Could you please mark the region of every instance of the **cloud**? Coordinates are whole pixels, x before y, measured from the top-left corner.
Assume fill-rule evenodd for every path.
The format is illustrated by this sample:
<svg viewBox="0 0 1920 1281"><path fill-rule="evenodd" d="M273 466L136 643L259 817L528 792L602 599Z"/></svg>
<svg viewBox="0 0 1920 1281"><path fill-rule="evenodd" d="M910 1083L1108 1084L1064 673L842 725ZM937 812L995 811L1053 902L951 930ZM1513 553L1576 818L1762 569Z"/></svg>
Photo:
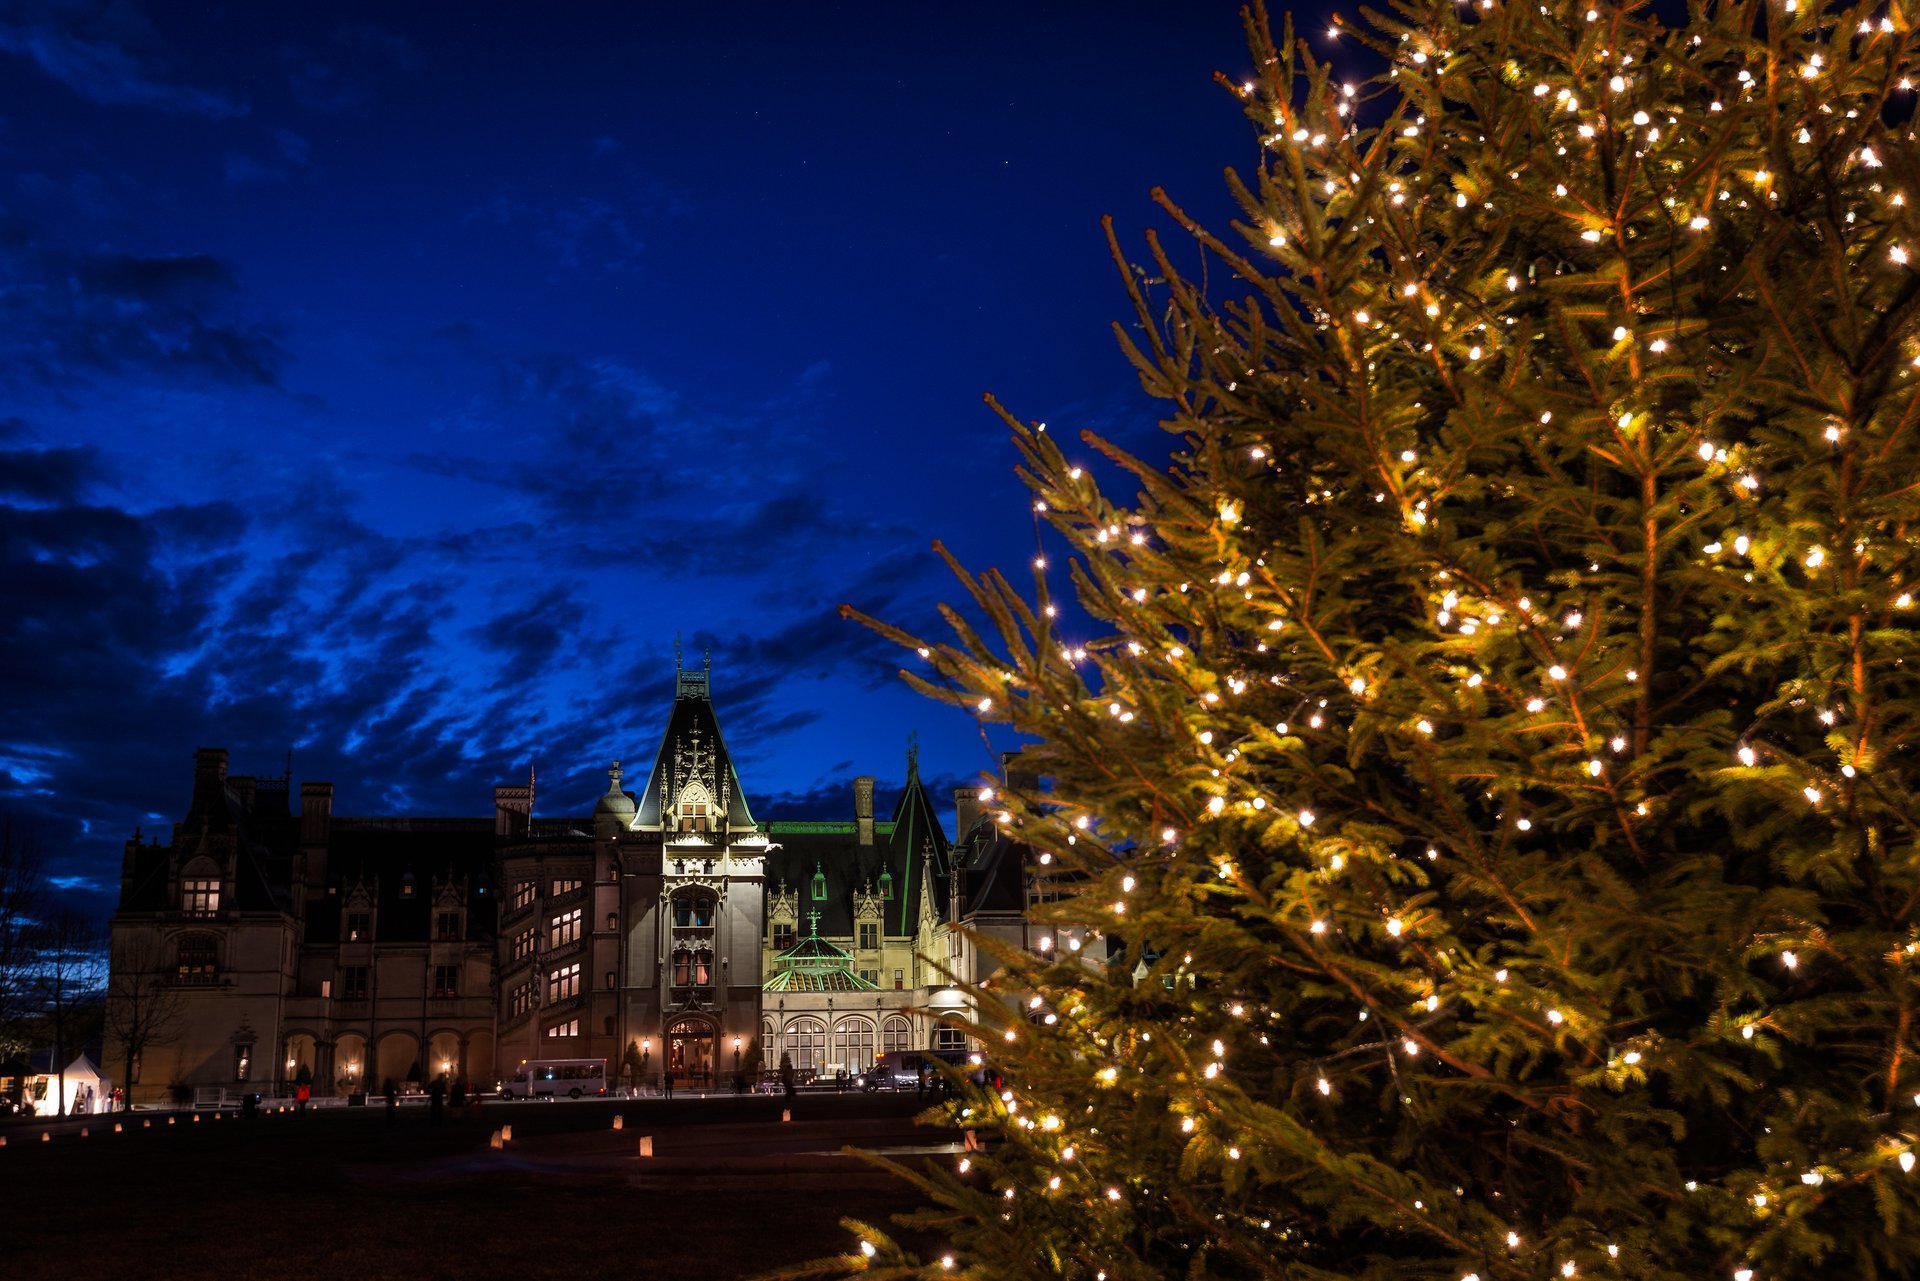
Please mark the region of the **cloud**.
<svg viewBox="0 0 1920 1281"><path fill-rule="evenodd" d="M310 167L310 144L304 136L290 129L278 128L270 132L271 153L260 156L232 150L225 153L223 164L224 177L229 186L237 186L249 182L286 182L298 171Z"/></svg>
<svg viewBox="0 0 1920 1281"><path fill-rule="evenodd" d="M160 69L150 64L159 60L158 42L144 22L123 11L103 17L102 22L117 23L124 35L147 48L140 50L100 32L79 33L49 24L0 23L0 50L30 60L44 73L86 99L103 105L150 109L172 114L224 119L245 115L248 105L224 93L166 81ZM75 9L62 11L61 18L69 22L81 18Z"/></svg>
<svg viewBox="0 0 1920 1281"><path fill-rule="evenodd" d="M289 90L296 103L307 110L323 114L363 114L376 100L375 78L387 74L416 71L422 63L416 48L404 35L370 24L357 24L339 28L331 38L331 52L324 55L302 45L289 45L280 50L283 63L287 65Z"/></svg>
<svg viewBox="0 0 1920 1281"><path fill-rule="evenodd" d="M230 313L237 283L225 262L204 254L140 255L113 252L67 253L44 243L31 228L17 223L0 228L0 266L12 283L0 296L0 382L56 387L70 386L104 374L156 373L235 385L278 386L285 355L276 336L263 326L234 318Z"/></svg>
<svg viewBox="0 0 1920 1281"><path fill-rule="evenodd" d="M501 227L524 227L530 229L536 243L566 270L627 270L637 265L646 247L627 210L606 199L584 195L561 201L523 199L501 193L466 212L463 222L488 222ZM644 215L648 210L641 206L632 212Z"/></svg>
<svg viewBox="0 0 1920 1281"><path fill-rule="evenodd" d="M87 445L46 449L0 450L0 499L10 498L38 504L68 504L74 502L100 469L101 461L98 450Z"/></svg>

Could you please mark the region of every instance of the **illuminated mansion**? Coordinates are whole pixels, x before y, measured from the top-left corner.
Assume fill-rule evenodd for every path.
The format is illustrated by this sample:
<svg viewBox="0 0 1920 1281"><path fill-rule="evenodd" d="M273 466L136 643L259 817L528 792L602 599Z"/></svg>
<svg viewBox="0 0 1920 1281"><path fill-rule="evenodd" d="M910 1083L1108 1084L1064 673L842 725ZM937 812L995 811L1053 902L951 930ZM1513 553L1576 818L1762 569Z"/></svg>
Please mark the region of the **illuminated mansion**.
<svg viewBox="0 0 1920 1281"><path fill-rule="evenodd" d="M967 792L957 792L959 843L944 832L910 751L904 789L889 821L876 819L872 777L854 779L850 821L757 820L724 743L703 670L681 670L661 746L639 791L626 791L618 761L591 816L537 816L533 784L496 786L490 817L352 817L334 814L332 784L252 777L229 775L225 749L199 750L190 805L168 840L128 841L112 929L110 1003L144 1002L166 1012L142 1046L109 1048L106 1072L142 1104L193 1090L311 1082L315 1094L353 1094L447 1077L485 1088L529 1059L605 1058L611 1077L635 1053L643 1082L730 1088L735 1077L788 1056L801 1073L860 1072L884 1051L965 1044L936 1012L966 1012L941 970L977 980L992 970L959 926L1021 945L1027 889L1020 847L999 837Z"/></svg>

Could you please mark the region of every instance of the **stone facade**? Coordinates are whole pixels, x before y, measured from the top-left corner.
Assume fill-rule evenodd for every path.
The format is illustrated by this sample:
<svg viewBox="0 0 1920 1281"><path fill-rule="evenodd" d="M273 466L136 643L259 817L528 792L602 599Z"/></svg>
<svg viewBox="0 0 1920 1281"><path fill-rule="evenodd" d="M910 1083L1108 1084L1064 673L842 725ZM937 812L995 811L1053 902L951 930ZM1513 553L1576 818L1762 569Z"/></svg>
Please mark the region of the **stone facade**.
<svg viewBox="0 0 1920 1281"><path fill-rule="evenodd" d="M966 930L1025 944L1025 852L980 821L970 797L956 794L963 840L948 839L910 751L906 782L890 820L875 818L873 777L855 779L850 821L755 820L727 749L702 671L680 671L666 730L642 788L627 792L618 761L592 816L550 819L535 814L535 784L496 786L492 817L336 817L331 784L305 783L294 811L290 780L228 775L224 749L197 752L192 803L168 841L129 840L112 934L110 1001L159 986L170 993L167 1026L144 1046L108 1046L106 1072L142 1104L193 1088L247 1089L310 1080L319 1095L406 1088L444 1073L485 1088L531 1059L603 1058L614 1075L633 1048L650 1084L670 1069L682 1086L722 1086L787 1054L803 1074L859 1073L885 1050L964 1046L965 1003L946 975L976 980L991 972Z"/></svg>

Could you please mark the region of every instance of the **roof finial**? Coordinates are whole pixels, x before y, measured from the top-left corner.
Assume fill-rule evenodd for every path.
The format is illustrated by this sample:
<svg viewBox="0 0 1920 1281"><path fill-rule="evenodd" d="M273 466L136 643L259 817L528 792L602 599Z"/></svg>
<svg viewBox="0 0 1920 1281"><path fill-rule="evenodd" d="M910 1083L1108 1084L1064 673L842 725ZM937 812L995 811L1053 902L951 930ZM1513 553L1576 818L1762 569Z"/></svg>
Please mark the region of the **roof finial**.
<svg viewBox="0 0 1920 1281"><path fill-rule="evenodd" d="M680 632L675 633L674 644L675 668L676 674L683 669L683 650Z"/></svg>
<svg viewBox="0 0 1920 1281"><path fill-rule="evenodd" d="M710 673L712 662L711 648L710 645L703 648L703 667Z"/></svg>
<svg viewBox="0 0 1920 1281"><path fill-rule="evenodd" d="M818 938L818 924L821 914L818 909L808 911L809 929L809 937Z"/></svg>
<svg viewBox="0 0 1920 1281"><path fill-rule="evenodd" d="M910 731L908 739L907 756L907 774L909 782L918 778L918 750L917 731Z"/></svg>

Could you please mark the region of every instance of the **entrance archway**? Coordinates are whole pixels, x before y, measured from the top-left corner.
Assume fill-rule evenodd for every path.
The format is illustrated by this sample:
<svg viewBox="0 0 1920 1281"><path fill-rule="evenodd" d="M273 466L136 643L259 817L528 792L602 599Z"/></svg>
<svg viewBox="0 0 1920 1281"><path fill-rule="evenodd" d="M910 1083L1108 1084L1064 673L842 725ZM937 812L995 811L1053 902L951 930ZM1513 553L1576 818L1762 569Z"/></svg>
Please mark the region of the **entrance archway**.
<svg viewBox="0 0 1920 1281"><path fill-rule="evenodd" d="M677 1081L696 1087L708 1087L712 1085L714 1068L714 1031L712 1025L702 1020L686 1018L671 1023L667 1033L667 1069L673 1073Z"/></svg>

